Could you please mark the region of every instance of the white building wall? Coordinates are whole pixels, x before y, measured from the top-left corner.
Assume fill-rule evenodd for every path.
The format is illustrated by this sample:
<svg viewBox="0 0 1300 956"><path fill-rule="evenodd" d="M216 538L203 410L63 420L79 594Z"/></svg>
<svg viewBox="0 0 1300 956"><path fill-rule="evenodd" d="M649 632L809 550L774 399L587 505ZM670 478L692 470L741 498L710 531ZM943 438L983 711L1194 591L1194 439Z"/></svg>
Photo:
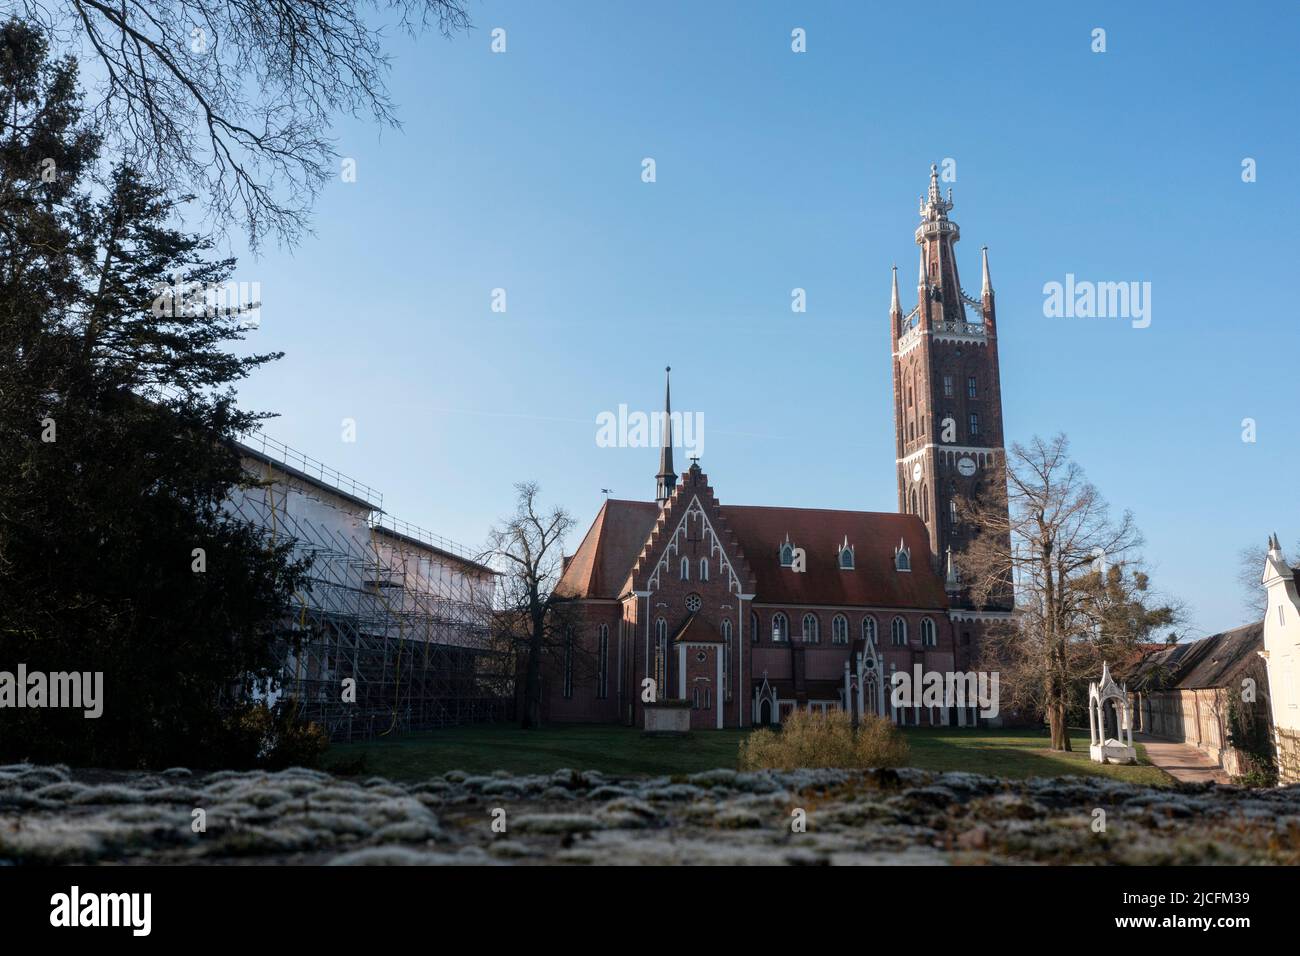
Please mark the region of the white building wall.
<svg viewBox="0 0 1300 956"><path fill-rule="evenodd" d="M1280 781L1284 784L1300 782L1300 602L1293 571L1283 557L1275 537L1271 542L1262 581L1267 590L1268 604L1264 624L1264 641Z"/></svg>

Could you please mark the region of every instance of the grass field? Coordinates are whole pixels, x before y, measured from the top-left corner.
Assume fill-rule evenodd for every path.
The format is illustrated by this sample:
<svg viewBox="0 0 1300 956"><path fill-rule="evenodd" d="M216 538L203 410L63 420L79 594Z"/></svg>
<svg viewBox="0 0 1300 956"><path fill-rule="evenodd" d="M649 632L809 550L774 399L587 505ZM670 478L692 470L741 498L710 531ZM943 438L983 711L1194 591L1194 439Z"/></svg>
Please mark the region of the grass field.
<svg viewBox="0 0 1300 956"><path fill-rule="evenodd" d="M420 780L456 769L478 774L502 769L515 773L548 773L561 768L592 769L611 774L687 774L709 769L736 766L739 743L748 732L736 730L696 732L686 738L651 738L636 729L603 725L558 726L524 732L511 724L448 729L394 739L332 746L325 758L325 767L343 773L374 774L402 781ZM911 748L910 765L927 770L960 770L1013 778L1069 775L1107 776L1131 782L1160 785L1172 782L1166 773L1148 764L1139 745L1139 766L1102 766L1089 761L1086 736L1072 736L1073 754L1050 753L1046 733L1032 730L932 728L909 728L904 730Z"/></svg>

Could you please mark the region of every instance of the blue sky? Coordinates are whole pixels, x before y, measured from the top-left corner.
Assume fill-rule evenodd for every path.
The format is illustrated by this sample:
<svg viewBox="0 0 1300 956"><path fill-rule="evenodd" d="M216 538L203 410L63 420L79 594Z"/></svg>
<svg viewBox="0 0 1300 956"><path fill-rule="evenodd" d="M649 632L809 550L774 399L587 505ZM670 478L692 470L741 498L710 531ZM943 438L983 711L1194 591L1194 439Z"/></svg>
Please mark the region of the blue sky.
<svg viewBox="0 0 1300 956"><path fill-rule="evenodd" d="M603 411L660 409L665 364L673 365L674 407L705 415L704 466L722 502L894 511L896 505L888 321L890 263L898 261L904 299L914 297L916 205L932 161L956 160L955 209L964 286L978 290L979 247L987 243L998 306L1005 425L1010 440L1065 431L1088 475L1117 509L1131 508L1145 534L1155 584L1189 603L1195 635L1243 622L1236 553L1276 529L1285 543L1300 540L1294 489L1300 462L1294 422L1298 317L1290 307L1297 257L1295 96L1300 15L1295 4L953 4L589 2L484 2L471 5L477 30L455 39L393 37L391 89L405 127L400 132L349 119L335 130L341 154L357 159L357 182L331 184L316 207L313 234L292 251L243 257L235 278L262 282L263 307L253 346L288 353L241 388L245 405L279 412L268 433L381 490L395 515L472 546L513 506L513 483L532 478L579 522L572 549L610 487L618 498L652 498L658 457L652 449L597 447L595 419ZM1151 282L1152 323L1043 317L1043 283L1079 279ZM791 289L807 289L807 313L791 313ZM492 28L506 29L507 53L490 52ZM1107 52L1090 52L1092 28L1106 29ZM807 30L807 53L790 51L793 28ZM1241 182L1243 158L1257 160L1258 182ZM357 442L342 442L341 419L357 420ZM642 158L655 158L657 182L641 182ZM492 289L506 289L507 313L491 311ZM1241 441L1245 417L1257 421L1257 442Z"/></svg>

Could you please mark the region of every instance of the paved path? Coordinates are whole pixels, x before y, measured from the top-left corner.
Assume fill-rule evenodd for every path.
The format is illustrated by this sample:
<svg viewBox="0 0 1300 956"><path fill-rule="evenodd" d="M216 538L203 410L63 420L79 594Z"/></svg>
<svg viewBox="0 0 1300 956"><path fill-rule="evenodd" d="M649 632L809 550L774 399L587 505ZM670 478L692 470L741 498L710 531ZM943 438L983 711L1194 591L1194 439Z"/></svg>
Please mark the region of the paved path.
<svg viewBox="0 0 1300 956"><path fill-rule="evenodd" d="M1197 783L1201 782L1230 783L1229 777L1219 766L1204 753L1192 745L1163 739L1144 734L1134 734L1134 742L1143 744L1148 760L1181 782Z"/></svg>

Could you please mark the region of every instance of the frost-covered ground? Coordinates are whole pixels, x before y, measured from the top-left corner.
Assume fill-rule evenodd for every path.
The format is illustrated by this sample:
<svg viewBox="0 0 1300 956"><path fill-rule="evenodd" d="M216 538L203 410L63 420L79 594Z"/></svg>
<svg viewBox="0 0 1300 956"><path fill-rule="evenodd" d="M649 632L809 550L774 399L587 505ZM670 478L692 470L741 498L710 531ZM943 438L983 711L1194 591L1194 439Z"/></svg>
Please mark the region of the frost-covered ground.
<svg viewBox="0 0 1300 956"><path fill-rule="evenodd" d="M814 771L743 773L719 770L677 778L609 778L593 772L562 771L536 776L450 774L408 786L377 778L359 781L307 770L197 774L180 768L156 774L79 774L61 766L0 766L0 864L12 863L653 864L1100 863L1153 864L1300 863L1300 788L1253 791L1207 785L1155 789L1098 778L1003 780L962 773ZM205 832L195 832L196 810L202 810ZM801 818L807 832L794 832Z"/></svg>

